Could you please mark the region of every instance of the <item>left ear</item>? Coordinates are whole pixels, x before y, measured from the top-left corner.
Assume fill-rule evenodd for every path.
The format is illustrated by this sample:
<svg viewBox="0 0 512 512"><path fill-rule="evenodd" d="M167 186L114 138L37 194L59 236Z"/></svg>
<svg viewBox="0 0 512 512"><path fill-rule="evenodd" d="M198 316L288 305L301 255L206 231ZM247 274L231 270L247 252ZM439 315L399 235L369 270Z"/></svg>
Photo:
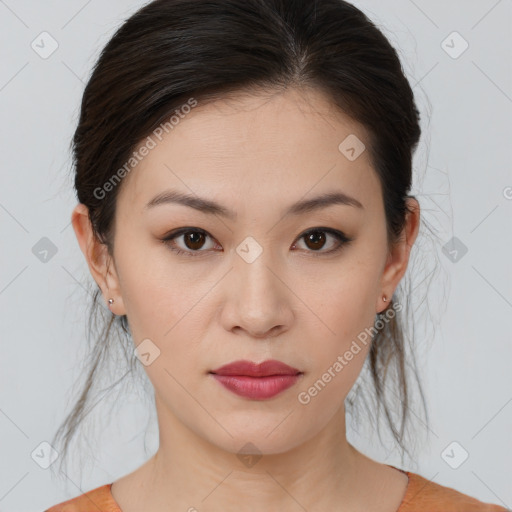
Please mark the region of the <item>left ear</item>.
<svg viewBox="0 0 512 512"><path fill-rule="evenodd" d="M413 196L406 199L407 209L405 225L399 239L390 249L386 265L381 278L381 292L377 300L376 311L381 312L389 306L389 301L407 269L411 249L417 237L419 231L420 217L420 207L418 202ZM386 295L387 301L382 301L382 295Z"/></svg>

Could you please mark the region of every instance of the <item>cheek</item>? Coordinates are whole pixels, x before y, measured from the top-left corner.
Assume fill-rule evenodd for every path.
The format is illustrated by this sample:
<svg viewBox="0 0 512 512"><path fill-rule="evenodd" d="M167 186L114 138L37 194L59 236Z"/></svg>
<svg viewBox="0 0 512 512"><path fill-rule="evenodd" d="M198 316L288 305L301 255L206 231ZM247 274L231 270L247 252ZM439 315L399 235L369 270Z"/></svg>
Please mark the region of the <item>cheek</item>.
<svg viewBox="0 0 512 512"><path fill-rule="evenodd" d="M203 279L191 270L186 271L186 265L173 264L160 248L141 249L127 253L119 259L119 273L126 312L135 346L141 355L141 360L145 365L145 370L156 392L167 402L167 406L177 414L179 410L193 407L190 396L184 389L194 396L198 395L202 379L198 378L207 370L205 366L207 358L200 344L207 334L204 327L208 325L208 291L215 285L215 280L210 276ZM149 364L144 363L144 353L149 353Z"/></svg>
<svg viewBox="0 0 512 512"><path fill-rule="evenodd" d="M315 350L308 353L311 369L309 377L300 388L306 393L304 401L316 402L321 415L320 407L325 407L332 413L343 401L359 375L370 348L375 317L375 284L377 280L376 273L368 261L365 265L359 264L340 266L338 272L330 271L331 279L316 274L316 292L312 292L313 288L302 288L301 295L308 297L308 306L314 313L310 320L305 320L309 315L304 316L304 332L308 333L307 338L314 341Z"/></svg>
<svg viewBox="0 0 512 512"><path fill-rule="evenodd" d="M308 285L304 286L298 294L307 298L307 304L323 324L322 331L334 342L330 343L341 349L341 344L355 337L367 327L373 325L375 317L375 301L379 282L377 264L369 260L353 262L348 258L339 265L331 267L325 271L315 273Z"/></svg>
<svg viewBox="0 0 512 512"><path fill-rule="evenodd" d="M325 321L333 332L320 337L311 332L310 337L314 340L315 350L309 354L311 366L310 372L305 377L297 393L297 401L304 414L314 418L321 424L327 423L340 409L353 386L359 376L371 346L372 332L375 317L372 312L371 306L373 302L367 299L363 294L352 296L349 301L344 297L337 300L335 296L328 306L320 310Z"/></svg>
<svg viewBox="0 0 512 512"><path fill-rule="evenodd" d="M135 344L146 338L153 339L159 345L173 339L176 330L181 327L180 320L185 319L188 311L193 312L194 303L198 302L201 296L201 291L196 283L201 281L191 281L189 277L180 272L180 265L171 266L170 258L166 258L165 252L161 247L149 245L139 244L120 243L116 266L118 272L123 300Z"/></svg>

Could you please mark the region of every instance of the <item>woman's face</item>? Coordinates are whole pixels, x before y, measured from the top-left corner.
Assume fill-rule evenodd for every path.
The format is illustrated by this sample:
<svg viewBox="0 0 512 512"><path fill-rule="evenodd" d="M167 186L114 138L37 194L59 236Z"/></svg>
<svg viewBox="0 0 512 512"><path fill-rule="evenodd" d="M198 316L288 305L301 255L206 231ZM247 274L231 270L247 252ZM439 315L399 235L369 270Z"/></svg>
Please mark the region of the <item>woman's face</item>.
<svg viewBox="0 0 512 512"><path fill-rule="evenodd" d="M367 137L361 127L336 111L320 93L291 90L269 97L246 95L195 107L166 133L153 138L156 145L123 180L115 214L114 267L106 280L109 290L97 278L106 299L114 297L113 313L127 316L135 345L140 347L145 370L154 387L161 433L178 425L224 449L235 453L249 441L263 453L280 453L304 442L344 415L344 399L357 378L370 346L369 329L373 326L376 314L387 306L381 295L391 296L407 265L407 252L388 253L381 187L362 144ZM210 372L232 361L247 360L257 363L272 358L301 371L294 384L271 398L251 398L229 391ZM169 200L150 205L156 197L172 192L195 200L197 208ZM339 194L338 201L313 202L325 194ZM183 228L187 229L166 242L162 240ZM200 205L201 201L216 203L215 209ZM337 232L351 241L338 240ZM343 205L342 195L352 198Z"/></svg>

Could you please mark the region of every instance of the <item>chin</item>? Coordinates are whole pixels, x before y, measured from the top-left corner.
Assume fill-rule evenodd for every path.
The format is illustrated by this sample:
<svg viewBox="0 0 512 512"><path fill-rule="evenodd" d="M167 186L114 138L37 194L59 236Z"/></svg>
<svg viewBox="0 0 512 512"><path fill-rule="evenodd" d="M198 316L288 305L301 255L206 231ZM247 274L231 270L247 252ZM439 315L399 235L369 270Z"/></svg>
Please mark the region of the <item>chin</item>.
<svg viewBox="0 0 512 512"><path fill-rule="evenodd" d="M295 430L301 423L294 420L290 421L294 414L285 419L288 413L271 414L264 418L265 413L259 412L259 419L256 414L252 415L245 412L240 414L240 419L235 419L233 412L223 420L221 416L216 416L222 427L217 424L214 430L209 429L201 435L210 443L225 451L241 457L245 455L251 455L257 457L264 455L274 455L286 453L307 440L306 432L299 432Z"/></svg>

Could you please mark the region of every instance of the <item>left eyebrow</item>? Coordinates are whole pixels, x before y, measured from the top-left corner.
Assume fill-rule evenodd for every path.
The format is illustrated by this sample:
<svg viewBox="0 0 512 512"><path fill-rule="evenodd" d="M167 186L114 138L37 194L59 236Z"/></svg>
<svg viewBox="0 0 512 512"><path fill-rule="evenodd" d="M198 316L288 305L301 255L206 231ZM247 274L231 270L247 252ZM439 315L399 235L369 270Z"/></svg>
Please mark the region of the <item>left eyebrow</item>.
<svg viewBox="0 0 512 512"><path fill-rule="evenodd" d="M156 196L147 203L144 208L146 210L162 204L179 204L193 208L207 214L217 215L234 220L238 216L235 212L209 199L199 197L186 194L173 190L166 190ZM343 205L355 207L364 210L363 205L356 199L342 192L329 192L310 199L298 201L286 209L283 215L300 215L314 211L334 205Z"/></svg>
<svg viewBox="0 0 512 512"><path fill-rule="evenodd" d="M332 192L317 196L311 199L299 201L290 206L286 211L285 215L289 214L296 215L307 213L333 205L342 205L355 207L364 210L363 204L356 199L342 192Z"/></svg>

